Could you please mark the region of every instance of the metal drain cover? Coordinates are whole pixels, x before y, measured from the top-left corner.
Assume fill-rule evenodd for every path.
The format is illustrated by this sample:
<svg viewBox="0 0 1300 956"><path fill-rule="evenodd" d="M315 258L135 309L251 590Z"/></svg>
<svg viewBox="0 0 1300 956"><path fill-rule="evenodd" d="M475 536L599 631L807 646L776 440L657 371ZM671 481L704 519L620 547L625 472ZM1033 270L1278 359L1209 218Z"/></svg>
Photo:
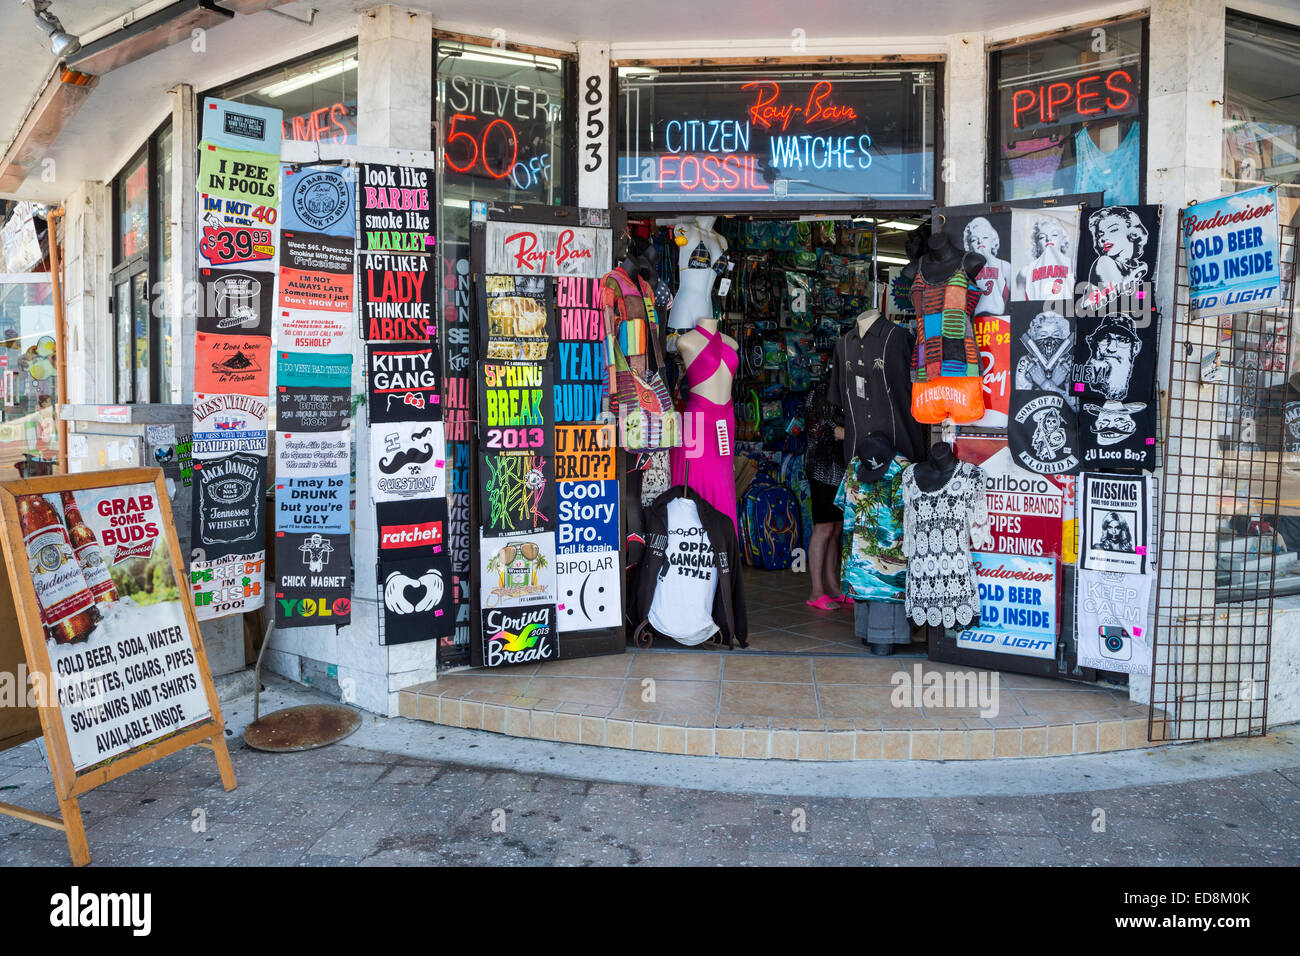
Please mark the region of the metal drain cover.
<svg viewBox="0 0 1300 956"><path fill-rule="evenodd" d="M293 752L314 749L337 743L354 733L361 726L361 716L355 711L344 706L319 704L287 708L262 717L247 726L243 735L245 742L254 749L270 752Z"/></svg>

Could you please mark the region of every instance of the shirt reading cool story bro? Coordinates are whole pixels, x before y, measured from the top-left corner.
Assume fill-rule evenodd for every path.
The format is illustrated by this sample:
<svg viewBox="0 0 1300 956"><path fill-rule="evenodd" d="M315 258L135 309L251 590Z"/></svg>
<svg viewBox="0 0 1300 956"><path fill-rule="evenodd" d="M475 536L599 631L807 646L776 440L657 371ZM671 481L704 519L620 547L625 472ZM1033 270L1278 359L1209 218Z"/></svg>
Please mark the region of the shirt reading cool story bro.
<svg viewBox="0 0 1300 956"><path fill-rule="evenodd" d="M648 616L651 627L688 647L702 643L718 631L712 612L717 585L716 559L711 542L700 520L696 503L688 498L677 498L667 504L668 544Z"/></svg>

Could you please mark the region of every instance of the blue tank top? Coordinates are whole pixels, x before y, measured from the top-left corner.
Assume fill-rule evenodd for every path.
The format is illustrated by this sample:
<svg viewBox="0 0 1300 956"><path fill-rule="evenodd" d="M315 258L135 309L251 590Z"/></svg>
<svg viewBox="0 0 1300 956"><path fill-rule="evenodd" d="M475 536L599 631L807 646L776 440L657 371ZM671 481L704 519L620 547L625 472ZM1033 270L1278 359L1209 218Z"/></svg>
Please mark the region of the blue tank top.
<svg viewBox="0 0 1300 956"><path fill-rule="evenodd" d="M1104 152L1097 147L1086 129L1082 128L1075 134L1075 193L1103 192L1105 205L1137 205L1139 195L1140 123L1135 121L1118 147L1112 152Z"/></svg>

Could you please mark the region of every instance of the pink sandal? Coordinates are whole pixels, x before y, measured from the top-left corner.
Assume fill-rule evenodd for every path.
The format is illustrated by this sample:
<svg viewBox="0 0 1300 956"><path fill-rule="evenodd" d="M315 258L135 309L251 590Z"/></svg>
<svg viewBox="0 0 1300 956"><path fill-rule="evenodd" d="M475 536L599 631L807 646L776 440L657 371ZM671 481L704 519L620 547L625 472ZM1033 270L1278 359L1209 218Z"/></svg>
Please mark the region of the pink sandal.
<svg viewBox="0 0 1300 956"><path fill-rule="evenodd" d="M805 603L809 606L825 611L830 611L835 610L840 606L840 602L835 600L826 595L823 595L815 600L807 600Z"/></svg>

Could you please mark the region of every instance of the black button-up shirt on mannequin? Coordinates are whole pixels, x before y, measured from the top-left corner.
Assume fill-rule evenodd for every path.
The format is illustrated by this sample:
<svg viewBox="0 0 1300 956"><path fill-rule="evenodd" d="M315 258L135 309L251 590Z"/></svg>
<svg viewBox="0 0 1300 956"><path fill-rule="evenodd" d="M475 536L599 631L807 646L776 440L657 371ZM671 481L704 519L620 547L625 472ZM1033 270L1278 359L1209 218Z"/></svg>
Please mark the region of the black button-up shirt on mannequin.
<svg viewBox="0 0 1300 956"><path fill-rule="evenodd" d="M912 341L908 332L879 315L863 334L856 325L836 342L831 364L828 400L844 410L845 426L844 445L846 462L851 461L864 437L874 432L889 438L895 452L911 462L921 461L927 452L923 427L912 417L910 368Z"/></svg>

